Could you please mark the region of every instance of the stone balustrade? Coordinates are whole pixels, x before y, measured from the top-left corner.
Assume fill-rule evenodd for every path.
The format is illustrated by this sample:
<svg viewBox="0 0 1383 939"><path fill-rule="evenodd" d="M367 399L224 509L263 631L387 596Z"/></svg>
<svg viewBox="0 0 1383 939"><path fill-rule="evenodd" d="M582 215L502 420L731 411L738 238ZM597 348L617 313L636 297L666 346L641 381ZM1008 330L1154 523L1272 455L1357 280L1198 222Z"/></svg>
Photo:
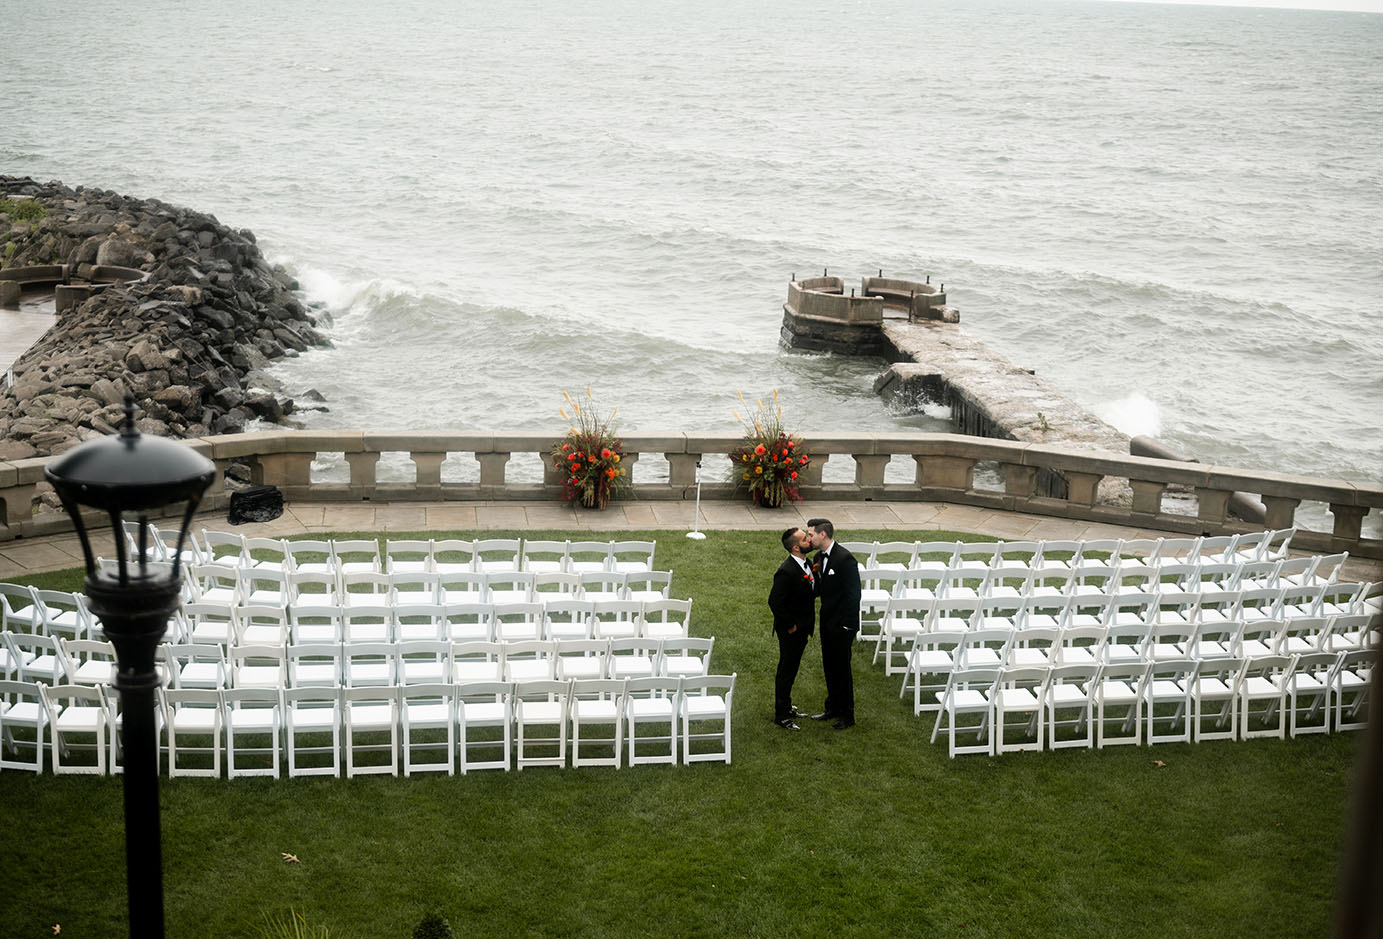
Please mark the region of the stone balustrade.
<svg viewBox="0 0 1383 939"><path fill-rule="evenodd" d="M1383 558L1383 540L1361 537L1362 522L1371 510L1383 509L1383 486L1237 469L1011 441L947 434L806 434L813 461L801 480L804 499L944 502L1182 533L1226 533L1294 526L1297 506L1305 500L1327 504L1334 520L1332 532L1300 530L1292 545L1310 550L1345 551L1356 557ZM222 475L235 462L248 464L254 483L277 485L289 501L529 501L561 498L561 477L544 459L558 432L534 433L403 431L284 431L201 438L186 443L214 461ZM740 444L739 435L674 434L630 434L623 437L633 501L689 500L695 498L698 460L704 464L703 499L744 498L733 491L728 454ZM60 511L36 511L46 458L0 463L0 540L66 530L70 524ZM1266 521L1254 525L1228 516L1229 498L1237 491L1257 496L1267 509ZM376 468L383 454L407 454L415 478L405 482L380 481ZM542 481L510 481L507 471L514 454L538 455L545 467ZM479 480L461 483L443 479L443 462L450 456L476 460ZM314 460L339 453L349 470L346 481L314 480ZM1104 504L1097 497L1103 480L1125 480L1131 493L1131 504ZM848 457L854 462L853 482L822 482L823 466ZM1162 498L1170 487L1194 497L1195 515L1168 512ZM1037 485L1039 474L1057 473L1067 482L1065 499L1044 494ZM910 482L887 482L886 468L894 461L912 462ZM230 493L220 481L207 496L207 508L224 506ZM640 458L666 460L668 478L640 468ZM982 464L993 472L980 475L1002 480L998 489L976 485L976 466Z"/></svg>

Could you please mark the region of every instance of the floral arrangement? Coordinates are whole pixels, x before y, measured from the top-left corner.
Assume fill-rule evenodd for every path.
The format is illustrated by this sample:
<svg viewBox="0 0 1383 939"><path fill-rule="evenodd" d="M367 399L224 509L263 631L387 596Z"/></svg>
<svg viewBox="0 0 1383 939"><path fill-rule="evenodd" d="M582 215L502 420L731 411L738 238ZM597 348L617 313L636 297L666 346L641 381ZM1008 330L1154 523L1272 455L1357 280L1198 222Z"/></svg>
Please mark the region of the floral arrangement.
<svg viewBox="0 0 1383 939"><path fill-rule="evenodd" d="M620 465L624 454L622 442L611 429L618 407L602 420L597 410L592 394L588 386L584 405L563 391L570 413L563 407L558 412L572 425L565 436L553 445L550 454L553 467L563 475L565 499L578 502L587 507L604 508L612 495L627 486L627 470Z"/></svg>
<svg viewBox="0 0 1383 939"><path fill-rule="evenodd" d="M736 393L750 416L747 421L736 411L732 412L745 430L744 442L731 456L740 475L739 481L757 504L772 507L780 506L785 501L802 501L799 490L800 476L810 464L810 457L801 438L786 431L775 388L771 407L765 407L761 400L756 400L754 411L750 412L742 394Z"/></svg>

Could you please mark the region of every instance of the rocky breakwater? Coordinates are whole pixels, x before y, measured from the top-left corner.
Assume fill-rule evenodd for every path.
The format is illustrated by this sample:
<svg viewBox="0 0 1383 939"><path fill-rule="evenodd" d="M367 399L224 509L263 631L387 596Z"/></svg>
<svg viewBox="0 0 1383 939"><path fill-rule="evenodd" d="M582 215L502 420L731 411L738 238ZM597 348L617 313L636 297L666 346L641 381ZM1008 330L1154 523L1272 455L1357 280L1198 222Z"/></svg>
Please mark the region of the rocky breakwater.
<svg viewBox="0 0 1383 939"><path fill-rule="evenodd" d="M77 277L86 265L136 268L149 274L145 281L111 286L58 316L56 323L13 364L13 386L0 385L0 461L59 453L90 437L112 433L121 421L123 396L131 392L142 415L137 424L143 432L176 437L238 433L255 417L278 423L297 406L262 369L273 360L329 343L317 329L323 313L310 311L295 294L299 286L283 268L266 263L251 232L227 228L210 215L150 199L137 199L106 191L0 175L0 258L4 269L41 265L64 265ZM321 401L313 391L303 395Z"/></svg>

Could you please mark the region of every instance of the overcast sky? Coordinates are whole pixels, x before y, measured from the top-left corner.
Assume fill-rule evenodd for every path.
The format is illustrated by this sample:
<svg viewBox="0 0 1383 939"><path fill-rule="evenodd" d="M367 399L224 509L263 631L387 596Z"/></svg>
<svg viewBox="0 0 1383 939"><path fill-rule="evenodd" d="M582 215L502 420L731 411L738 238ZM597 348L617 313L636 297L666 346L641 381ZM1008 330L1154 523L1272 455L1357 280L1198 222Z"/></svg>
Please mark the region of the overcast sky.
<svg viewBox="0 0 1383 939"><path fill-rule="evenodd" d="M1204 5L1251 7L1265 7L1324 10L1358 11L1379 13L1383 11L1383 0L1154 0L1154 2L1179 3L1188 3ZM1141 2L1141 0L1105 0L1105 2Z"/></svg>

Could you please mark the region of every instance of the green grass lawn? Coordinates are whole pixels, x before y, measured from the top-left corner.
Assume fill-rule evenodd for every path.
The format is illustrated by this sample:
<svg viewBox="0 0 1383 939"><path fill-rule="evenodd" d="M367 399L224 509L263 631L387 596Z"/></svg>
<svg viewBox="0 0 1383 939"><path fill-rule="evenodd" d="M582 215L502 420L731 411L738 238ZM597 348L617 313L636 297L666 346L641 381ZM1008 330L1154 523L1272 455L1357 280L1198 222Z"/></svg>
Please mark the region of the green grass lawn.
<svg viewBox="0 0 1383 939"><path fill-rule="evenodd" d="M709 532L705 542L690 542L674 531L620 534L658 540L657 567L674 570L673 594L694 598L692 633L716 636L713 671L737 674L733 764L476 772L461 778L162 780L164 875L169 936L256 936L254 923L292 907L336 936L405 938L427 910L440 910L461 936L635 936L1296 937L1328 934L1360 734L948 759L944 743L928 744L932 717L918 718L862 647L854 657L858 727L839 733L809 720L799 734L771 724L776 646L765 598L782 550L774 532ZM121 780L4 772L0 780L6 822L0 936L83 935L124 935L125 902ZM794 693L800 706L816 710L824 694L818 644L812 642ZM953 533L840 531L843 540L957 537ZM70 590L80 583L76 571L33 579Z"/></svg>

